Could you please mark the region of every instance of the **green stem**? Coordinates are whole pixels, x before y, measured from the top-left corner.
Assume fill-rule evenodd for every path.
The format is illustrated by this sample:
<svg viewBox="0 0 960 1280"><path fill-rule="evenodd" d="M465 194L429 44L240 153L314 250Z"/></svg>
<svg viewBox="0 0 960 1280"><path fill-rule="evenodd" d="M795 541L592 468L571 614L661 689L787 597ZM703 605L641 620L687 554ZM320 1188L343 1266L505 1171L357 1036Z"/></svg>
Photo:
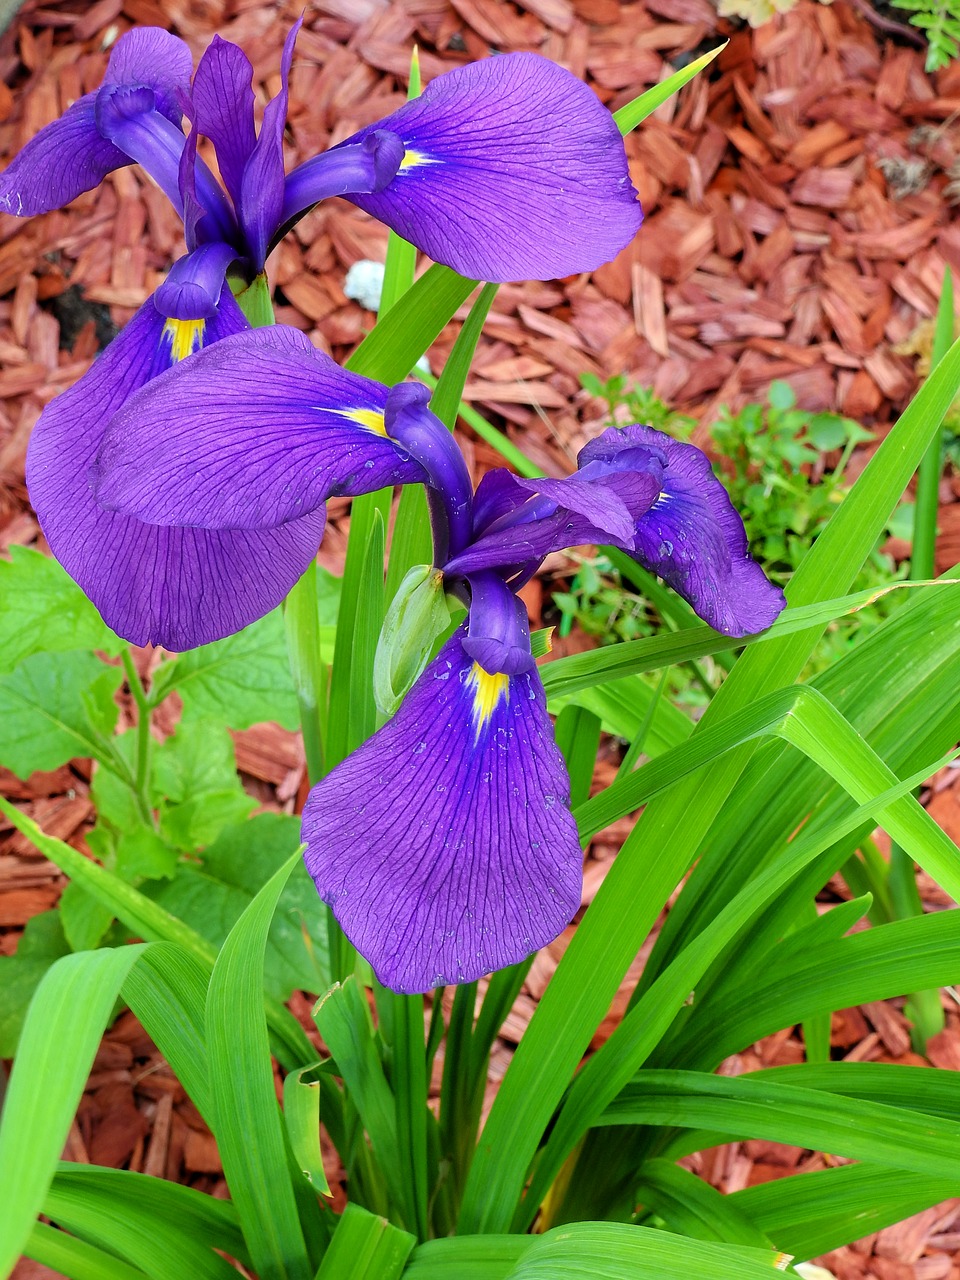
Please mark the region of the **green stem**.
<svg viewBox="0 0 960 1280"><path fill-rule="evenodd" d="M129 647L125 647L121 655L128 686L137 709L137 746L135 776L132 780L138 806L144 819L151 827L156 824L147 797L152 739L150 730L152 707L134 663Z"/></svg>

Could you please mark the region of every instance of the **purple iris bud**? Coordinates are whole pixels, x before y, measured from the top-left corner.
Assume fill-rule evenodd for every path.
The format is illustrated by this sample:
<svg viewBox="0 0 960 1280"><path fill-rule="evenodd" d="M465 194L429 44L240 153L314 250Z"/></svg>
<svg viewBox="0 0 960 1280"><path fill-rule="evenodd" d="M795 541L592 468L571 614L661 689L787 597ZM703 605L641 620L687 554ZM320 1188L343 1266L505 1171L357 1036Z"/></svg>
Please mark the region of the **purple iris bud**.
<svg viewBox="0 0 960 1280"><path fill-rule="evenodd" d="M321 895L382 983L400 992L421 992L440 985L466 982L521 959L555 938L580 906L582 857L575 823L569 811L569 779L555 741L541 681L535 669L517 675L489 674L466 652L462 627L421 675L394 718L312 790L302 815L306 865Z"/></svg>
<svg viewBox="0 0 960 1280"><path fill-rule="evenodd" d="M401 140L404 154L395 178L384 187L343 193L349 200L381 220L434 259L469 277L494 281L553 278L590 270L613 258L634 237L643 216L630 180L623 141L610 113L587 86L562 67L530 52L496 56L449 71L433 80L420 96L340 145L344 149L385 130ZM288 178L288 188L297 181L298 170Z"/></svg>

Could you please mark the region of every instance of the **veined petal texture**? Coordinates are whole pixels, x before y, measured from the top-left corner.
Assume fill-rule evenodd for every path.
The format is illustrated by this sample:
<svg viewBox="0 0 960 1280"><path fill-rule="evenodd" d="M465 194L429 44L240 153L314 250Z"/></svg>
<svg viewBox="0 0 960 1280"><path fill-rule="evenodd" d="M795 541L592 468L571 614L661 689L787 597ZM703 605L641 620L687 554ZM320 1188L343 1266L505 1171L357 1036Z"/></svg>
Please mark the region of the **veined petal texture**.
<svg viewBox="0 0 960 1280"><path fill-rule="evenodd" d="M217 316L207 321L168 321L149 300L76 385L56 398L43 412L31 438L27 459L27 478L31 499L53 553L93 601L110 627L134 644L157 643L173 650L193 648L237 631L279 604L313 558L323 532L323 510L272 531L215 531L161 528L100 508L91 491L89 476L109 416L138 388L175 360L185 359L200 341L213 342L247 323L226 290Z"/></svg>
<svg viewBox="0 0 960 1280"><path fill-rule="evenodd" d="M471 980L522 959L557 936L578 909L581 897L582 857L576 827L568 807L569 783L564 762L556 746L539 675L489 676L463 651L463 627L446 644L413 687L394 718L314 788L304 809L305 862L322 898L330 904L343 929L386 986L409 993Z"/></svg>
<svg viewBox="0 0 960 1280"><path fill-rule="evenodd" d="M253 67L246 55L238 46L215 35L199 61L194 79L192 93L195 129L213 142L221 175L236 208L240 205L243 170L256 142L254 119Z"/></svg>
<svg viewBox="0 0 960 1280"><path fill-rule="evenodd" d="M96 187L110 171L131 163L131 157L99 132L96 120L97 91L81 97L58 119L41 129L23 148L0 177L0 210L19 216L30 216L61 207L83 192ZM189 49L183 41L158 28L135 28L120 39L110 57L103 86L141 86L152 90L155 110L175 125L180 119L178 93L189 89L192 61Z"/></svg>
<svg viewBox="0 0 960 1280"><path fill-rule="evenodd" d="M405 158L396 177L381 192L346 196L432 257L468 277L493 281L554 278L592 269L610 260L634 237L643 216L630 180L623 141L610 113L590 89L565 69L534 53L497 55L447 72L431 82L421 96L346 141L349 145L380 129L398 135L405 147Z"/></svg>
<svg viewBox="0 0 960 1280"><path fill-rule="evenodd" d="M205 348L189 361L162 374L126 403L107 427L98 462L97 497L103 505L154 523L212 528L272 528L320 508L327 497L344 494L353 496L396 484L425 481L427 475L400 445L386 437L383 418L388 392L381 384L342 369L294 329L275 326L241 333Z"/></svg>
<svg viewBox="0 0 960 1280"><path fill-rule="evenodd" d="M722 633L735 636L758 633L773 623L786 604L782 590L768 580L761 567L750 556L745 527L722 484L714 474L708 457L700 450L644 425L609 429L582 450L577 463L585 469L595 465L617 466L639 446L657 447L666 458L661 492L649 511L637 521L633 547L619 544L649 570L657 574L684 598L704 621Z"/></svg>

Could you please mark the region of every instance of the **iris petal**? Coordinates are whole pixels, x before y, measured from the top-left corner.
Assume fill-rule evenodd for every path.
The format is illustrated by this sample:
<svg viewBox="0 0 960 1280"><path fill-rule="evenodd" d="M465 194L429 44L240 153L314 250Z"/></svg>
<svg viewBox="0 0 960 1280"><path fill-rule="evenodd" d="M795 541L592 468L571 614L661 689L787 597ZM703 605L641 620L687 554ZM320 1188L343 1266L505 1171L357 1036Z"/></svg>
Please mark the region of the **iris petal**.
<svg viewBox="0 0 960 1280"><path fill-rule="evenodd" d="M59 119L44 127L25 145L0 177L0 208L16 216L30 216L58 208L97 186L110 171L131 163L131 157L99 132L96 122L97 92L80 97ZM112 53L104 79L104 86L143 86L152 91L154 109L172 123L180 122L179 93L188 89L193 61L186 43L158 28L138 28L121 37Z"/></svg>
<svg viewBox="0 0 960 1280"><path fill-rule="evenodd" d="M175 354L186 354L204 325L167 321L149 300L75 387L58 396L42 414L31 439L27 459L27 477L31 498L53 553L94 602L110 627L135 644L157 643L174 650L191 648L235 632L278 604L313 559L323 530L323 511L274 531L221 531L158 528L98 507L87 479L108 417L134 390L170 364ZM207 323L205 336L209 342L246 324L238 307L227 296L217 317Z"/></svg>
<svg viewBox="0 0 960 1280"><path fill-rule="evenodd" d="M621 429L610 428L580 452L580 463L618 465L638 446L662 449L667 461L661 494L647 513L637 523L633 547L621 544L634 558L673 587L710 626L723 633L736 636L756 633L770 626L785 606L783 591L768 580L760 566L750 558L746 533L741 519L722 484L713 473L708 457L700 450L646 426L633 426Z"/></svg>
<svg viewBox="0 0 960 1280"><path fill-rule="evenodd" d="M372 964L380 981L398 992L419 992L444 984L463 983L520 960L556 937L580 906L582 859L576 827L568 808L569 783L546 710L542 685L536 671L516 676L486 676L463 650L461 627L419 679L393 719L312 790L302 817L306 866L351 941Z"/></svg>
<svg viewBox="0 0 960 1280"><path fill-rule="evenodd" d="M300 17L291 29L285 40L281 63L281 87L275 98L267 105L257 141L244 170L241 182L240 215L246 240L256 272L262 270L270 245L272 235L279 225L284 201L284 168L282 142L288 107L288 81L296 37L302 24Z"/></svg>
<svg viewBox="0 0 960 1280"><path fill-rule="evenodd" d="M328 497L340 494L357 495L395 484L425 481L425 471L397 444L381 432L388 390L379 384L341 369L296 330L274 326L235 335L204 349L189 362L167 372L132 398L108 426L99 460L98 499L105 505L150 522L214 528L272 528L319 508Z"/></svg>
<svg viewBox="0 0 960 1280"><path fill-rule="evenodd" d="M379 129L399 135L407 152L396 178L378 194L352 194L347 197L438 261L469 277L497 281L552 278L592 269L613 258L634 236L643 217L629 176L623 141L610 114L590 89L561 67L533 53L503 54L447 72L431 82L420 97L346 141L351 145Z"/></svg>
<svg viewBox="0 0 960 1280"><path fill-rule="evenodd" d="M236 208L240 205L243 170L256 142L254 119L253 67L245 54L238 46L216 35L200 59L194 79L192 93L195 128L213 142L221 175Z"/></svg>

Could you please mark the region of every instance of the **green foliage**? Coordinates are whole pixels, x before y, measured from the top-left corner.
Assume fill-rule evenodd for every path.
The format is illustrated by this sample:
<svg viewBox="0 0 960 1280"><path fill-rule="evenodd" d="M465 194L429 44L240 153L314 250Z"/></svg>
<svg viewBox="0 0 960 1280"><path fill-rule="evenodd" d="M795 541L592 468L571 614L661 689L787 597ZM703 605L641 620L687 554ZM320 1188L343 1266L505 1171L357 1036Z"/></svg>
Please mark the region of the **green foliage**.
<svg viewBox="0 0 960 1280"><path fill-rule="evenodd" d="M933 72L945 67L960 55L960 7L955 0L891 0L895 7L914 14L908 21L924 32L928 46L926 61L926 71Z"/></svg>

